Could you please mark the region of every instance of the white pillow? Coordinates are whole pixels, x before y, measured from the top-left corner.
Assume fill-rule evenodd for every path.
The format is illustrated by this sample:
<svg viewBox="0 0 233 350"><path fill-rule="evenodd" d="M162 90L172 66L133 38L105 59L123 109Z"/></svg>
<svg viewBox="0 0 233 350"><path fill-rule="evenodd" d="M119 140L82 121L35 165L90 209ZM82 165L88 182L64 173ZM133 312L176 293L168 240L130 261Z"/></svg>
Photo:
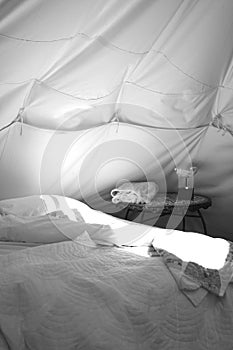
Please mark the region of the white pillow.
<svg viewBox="0 0 233 350"><path fill-rule="evenodd" d="M46 214L46 206L43 201L42 196L28 196L30 197L17 198L9 199L0 201L0 209L2 213L7 213L5 214L11 213L20 216L38 216Z"/></svg>
<svg viewBox="0 0 233 350"><path fill-rule="evenodd" d="M17 216L26 217L35 217L45 215L57 211L61 211L65 215L67 215L70 220L75 221L83 221L82 217L78 210L79 205L80 201L66 197L55 195L32 195L34 196L23 197L4 200L0 201L0 214L13 214ZM82 205L86 205L82 203Z"/></svg>

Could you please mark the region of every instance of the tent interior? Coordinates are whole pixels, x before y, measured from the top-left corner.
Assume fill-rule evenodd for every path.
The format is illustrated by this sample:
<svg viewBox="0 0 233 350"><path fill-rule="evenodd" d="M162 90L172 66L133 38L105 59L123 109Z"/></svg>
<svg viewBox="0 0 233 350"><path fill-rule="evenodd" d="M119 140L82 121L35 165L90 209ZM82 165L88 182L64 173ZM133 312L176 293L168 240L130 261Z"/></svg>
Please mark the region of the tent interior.
<svg viewBox="0 0 233 350"><path fill-rule="evenodd" d="M210 197L213 205L204 212L210 236L232 239L233 173L233 118L233 0L227 0L69 0L33 0L0 0L0 200L40 194L52 194L61 195L84 201L92 207L103 210L107 206L111 189L125 179L132 182L151 181L157 183L161 192L176 192L178 187L176 168L198 167L194 182L195 192ZM198 220L190 218L187 222L188 230L201 233L201 226ZM111 213L111 206L104 211Z"/></svg>
<svg viewBox="0 0 233 350"><path fill-rule="evenodd" d="M232 217L233 197L233 120L233 0L0 0L0 350L98 350L150 350L233 350L233 221ZM159 217L156 205L152 211L152 218L148 224L149 205L162 196L175 195L178 203L180 193L191 194L190 188L196 196L182 201L181 210L188 201L189 214L194 201L196 213L203 213L208 233L203 235L203 221L176 211L167 213L165 202L161 212L169 215ZM116 203L112 192L126 185L146 185L155 198L149 203ZM131 205L141 205L146 210L139 215L126 217ZM207 200L204 206L195 202L197 197Z"/></svg>

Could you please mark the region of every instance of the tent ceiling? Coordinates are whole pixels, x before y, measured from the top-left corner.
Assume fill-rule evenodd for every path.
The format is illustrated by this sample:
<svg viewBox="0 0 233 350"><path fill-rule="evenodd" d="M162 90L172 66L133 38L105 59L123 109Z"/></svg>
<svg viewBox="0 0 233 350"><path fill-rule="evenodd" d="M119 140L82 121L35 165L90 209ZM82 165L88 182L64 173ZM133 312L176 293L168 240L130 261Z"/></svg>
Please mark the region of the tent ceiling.
<svg viewBox="0 0 233 350"><path fill-rule="evenodd" d="M60 139L61 132L65 139L56 147L69 159L70 146L65 140L81 134L89 135L87 131L91 130L91 136L80 146L82 150L95 148L97 140L110 145L115 136L109 131L114 121L118 138L147 145L145 130L150 130L156 140L159 132L167 132L166 141L168 149L173 149L176 136L180 132L181 145L185 144L182 158L175 156L170 163L180 161L182 166L188 152L191 162L199 163L198 185L201 192L217 198L212 213L224 210L218 207L218 199L220 195L218 183L221 177L221 197L225 196L226 206L233 204L228 191L233 188L231 166L226 169L221 165L221 171L211 185L208 181L208 170L218 167L217 150L226 163L233 164L231 148L233 129L232 113L233 109L233 43L232 39L233 25L233 0L97 0L71 0L67 2L62 0L8 1L1 0L0 5L0 102L1 109L0 127L10 126L0 132L1 194L2 198L39 192L39 174L34 170L40 168L43 155L49 144L48 135ZM152 177L156 182L156 171L163 169L164 183L175 190L175 184L169 164L171 152L165 154L151 142L147 146L148 160L150 151L156 159L153 169L147 167L147 161L141 163L140 151L136 160L146 177ZM116 180L112 175L110 164L104 171L100 157L101 179L101 190L111 187ZM63 176L62 182L66 192L79 198L80 186L76 181L76 190L69 185L77 176L78 169L70 172L69 181ZM130 159L127 165L119 160L119 178L123 176L135 179L136 168L132 169ZM225 221L214 219L213 232L220 230L230 233L231 221L230 215ZM99 170L90 161L86 166L94 179ZM214 125L226 131L224 137L210 125L214 119ZM45 191L53 191L49 179ZM117 154L114 154L112 166L115 170ZM11 165L11 154L14 154L14 166ZM135 130L135 126L139 127L140 135ZM187 143L187 138L191 132L192 136ZM137 178L143 176L139 171ZM50 157L54 157L55 148Z"/></svg>

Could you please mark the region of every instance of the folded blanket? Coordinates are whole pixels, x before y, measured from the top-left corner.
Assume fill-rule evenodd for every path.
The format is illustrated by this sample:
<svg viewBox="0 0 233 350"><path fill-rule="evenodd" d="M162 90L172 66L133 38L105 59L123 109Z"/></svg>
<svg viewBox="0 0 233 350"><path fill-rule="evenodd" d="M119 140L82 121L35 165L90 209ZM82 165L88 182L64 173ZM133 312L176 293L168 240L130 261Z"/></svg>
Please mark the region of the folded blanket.
<svg viewBox="0 0 233 350"><path fill-rule="evenodd" d="M112 201L115 205L116 204L120 202L135 203L139 204L140 203L150 203L151 201L155 196L159 189L158 185L156 183L152 182L127 182L116 188L111 191Z"/></svg>

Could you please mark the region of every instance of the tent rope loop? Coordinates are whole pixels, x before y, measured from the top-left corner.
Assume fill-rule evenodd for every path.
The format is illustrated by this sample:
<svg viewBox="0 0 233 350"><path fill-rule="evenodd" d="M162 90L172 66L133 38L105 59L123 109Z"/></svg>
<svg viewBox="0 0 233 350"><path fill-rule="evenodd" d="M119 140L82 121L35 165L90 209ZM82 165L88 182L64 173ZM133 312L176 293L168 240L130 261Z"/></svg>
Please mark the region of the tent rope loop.
<svg viewBox="0 0 233 350"><path fill-rule="evenodd" d="M24 122L23 117L24 107L22 107L20 108L15 121L21 123L20 134L22 137L23 129L23 124Z"/></svg>
<svg viewBox="0 0 233 350"><path fill-rule="evenodd" d="M216 115L213 119L213 121L209 124L219 129L219 131L222 130L223 132L223 137L226 133L226 132L230 133L233 137L233 129L230 125L225 123L222 115L220 114Z"/></svg>
<svg viewBox="0 0 233 350"><path fill-rule="evenodd" d="M119 129L120 122L119 111L120 110L116 110L114 113L112 118L110 122L113 123L117 123L117 126L116 133L118 133Z"/></svg>

